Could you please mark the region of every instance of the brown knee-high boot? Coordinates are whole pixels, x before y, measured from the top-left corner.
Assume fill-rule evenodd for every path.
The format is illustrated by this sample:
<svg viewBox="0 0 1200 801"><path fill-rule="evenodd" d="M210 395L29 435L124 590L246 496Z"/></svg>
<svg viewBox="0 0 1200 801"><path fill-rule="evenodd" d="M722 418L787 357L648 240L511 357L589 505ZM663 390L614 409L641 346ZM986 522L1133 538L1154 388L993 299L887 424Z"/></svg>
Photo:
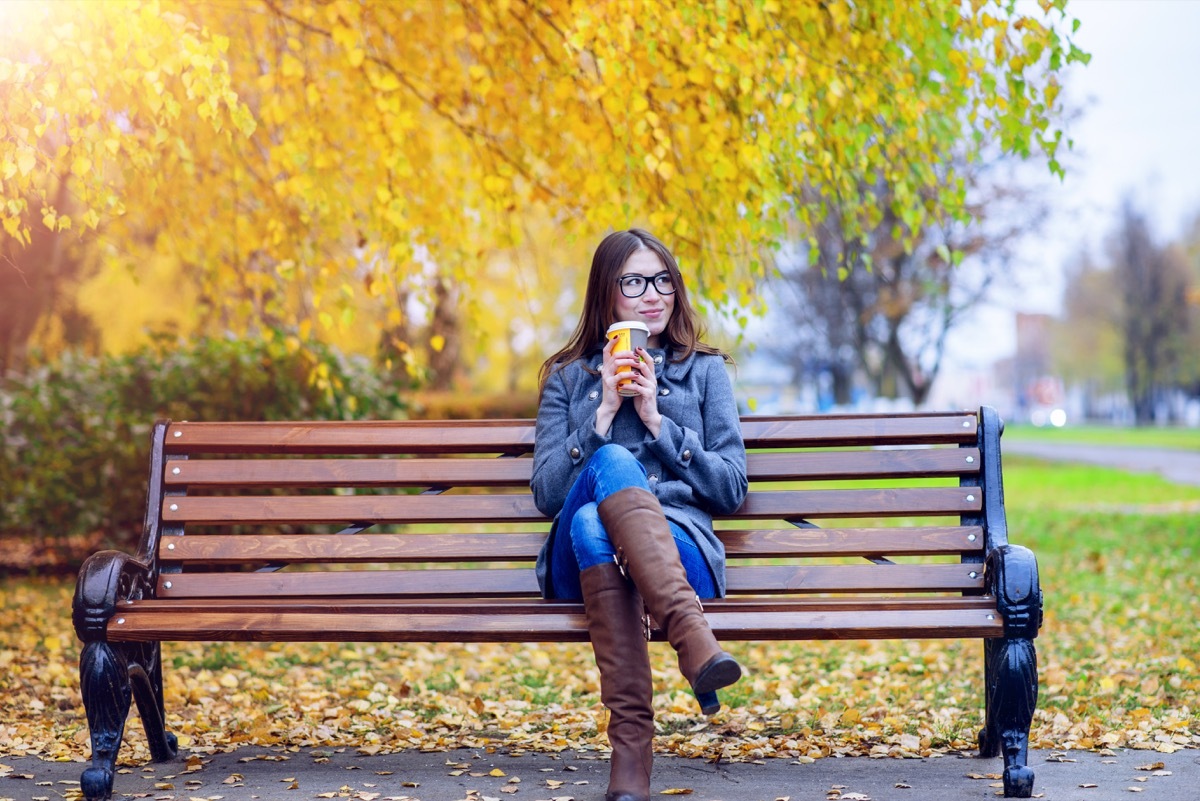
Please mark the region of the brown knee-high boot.
<svg viewBox="0 0 1200 801"><path fill-rule="evenodd" d="M677 653L680 671L691 684L695 693L709 692L736 682L741 677L741 668L733 658L720 647L703 615L698 598L688 581L667 521L656 497L642 488L627 488L611 495L598 505L600 518L624 565L644 599L647 607Z"/></svg>
<svg viewBox="0 0 1200 801"><path fill-rule="evenodd" d="M653 686L647 644L643 629L642 602L635 589L622 575L615 564L601 564L583 570L580 576L589 633L601 679L601 700L610 711L608 734L611 747L610 778L605 801L649 801L654 727L652 701Z"/></svg>

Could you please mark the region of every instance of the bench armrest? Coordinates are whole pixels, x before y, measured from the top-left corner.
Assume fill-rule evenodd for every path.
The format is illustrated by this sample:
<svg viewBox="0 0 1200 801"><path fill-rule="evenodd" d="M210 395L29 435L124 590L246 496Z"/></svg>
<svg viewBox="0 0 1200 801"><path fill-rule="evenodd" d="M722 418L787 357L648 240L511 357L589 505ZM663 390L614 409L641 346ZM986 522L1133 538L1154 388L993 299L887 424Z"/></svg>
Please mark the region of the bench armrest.
<svg viewBox="0 0 1200 801"><path fill-rule="evenodd" d="M119 601L136 600L153 596L154 584L152 567L121 551L104 550L90 556L81 567L73 600L72 619L78 638L85 643L106 640L106 627Z"/></svg>
<svg viewBox="0 0 1200 801"><path fill-rule="evenodd" d="M1036 559L1031 550L1019 545L1005 544L992 549L986 557L985 571L987 591L997 599L997 606L1004 622L1005 637L1035 639L1043 621L1043 606Z"/></svg>

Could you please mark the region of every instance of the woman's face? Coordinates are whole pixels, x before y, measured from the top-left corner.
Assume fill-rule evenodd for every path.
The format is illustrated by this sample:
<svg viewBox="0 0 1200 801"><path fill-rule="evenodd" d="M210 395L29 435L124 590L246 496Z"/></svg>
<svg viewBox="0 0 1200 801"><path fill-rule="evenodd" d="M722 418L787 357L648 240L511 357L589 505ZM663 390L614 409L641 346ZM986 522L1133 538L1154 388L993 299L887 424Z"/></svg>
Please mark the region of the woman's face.
<svg viewBox="0 0 1200 801"><path fill-rule="evenodd" d="M644 288L644 293L636 298L626 297L618 286L614 311L615 321L638 321L646 324L650 332L648 347L654 348L661 347L660 336L667 326L674 309L675 294L659 294L654 282L655 277L668 271L654 251L643 249L634 252L626 261L618 275L618 280L637 275L643 279L638 289Z"/></svg>

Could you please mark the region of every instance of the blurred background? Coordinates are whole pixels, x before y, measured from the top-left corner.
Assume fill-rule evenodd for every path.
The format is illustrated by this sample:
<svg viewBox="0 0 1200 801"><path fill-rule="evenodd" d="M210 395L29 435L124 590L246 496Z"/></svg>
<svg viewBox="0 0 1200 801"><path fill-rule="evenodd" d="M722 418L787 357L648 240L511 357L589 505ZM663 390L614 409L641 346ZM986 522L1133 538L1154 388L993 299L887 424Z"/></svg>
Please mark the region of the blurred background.
<svg viewBox="0 0 1200 801"><path fill-rule="evenodd" d="M154 419L267 419L533 416L539 364L568 338L577 319L592 248L608 230L647 226L677 251L693 299L707 318L709 339L734 354L736 389L745 414L996 405L1007 420L1038 425L1200 426L1200 159L1192 140L1200 120L1200 53L1186 39L1200 27L1200 3L1153 0L979 2L919 14L884 0L855 3L662 3L650 0L446 3L1 0L0 5L0 533L34 544L73 536L82 550L139 530L147 435Z"/></svg>
<svg viewBox="0 0 1200 801"><path fill-rule="evenodd" d="M942 342L942 329L911 329L907 354L935 376L926 396L880 386L863 367L861 352L789 366L786 358L751 360L758 397L781 409L823 409L842 404L892 407L910 404L955 408L986 403L997 407L1006 419L1043 425L1100 422L1127 425L1200 425L1200 323L1200 156L1191 136L1200 126L1200 91L1192 77L1200 72L1200 55L1186 41L1200 23L1200 4L1170 0L1085 0L1070 4L1069 12L1081 22L1075 42L1093 57L1088 64L1071 66L1063 76L1067 135L1072 142L1061 180L1021 165L1003 177L1003 192L986 200L987 214L1010 226L985 242L981 253L965 261L951 293L963 291L951 304L961 310ZM787 295L771 306L808 317L821 316ZM756 329L755 339L779 335L779 326Z"/></svg>

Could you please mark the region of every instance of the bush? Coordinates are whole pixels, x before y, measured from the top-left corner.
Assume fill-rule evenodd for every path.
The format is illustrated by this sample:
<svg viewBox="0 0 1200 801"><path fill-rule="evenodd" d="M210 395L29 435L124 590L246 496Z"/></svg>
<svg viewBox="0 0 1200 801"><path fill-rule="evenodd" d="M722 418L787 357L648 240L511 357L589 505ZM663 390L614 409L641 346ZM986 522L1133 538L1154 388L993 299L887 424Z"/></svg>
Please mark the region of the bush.
<svg viewBox="0 0 1200 801"><path fill-rule="evenodd" d="M0 391L0 535L31 540L38 548L71 551L71 542L131 548L140 536L146 489L150 433L155 419L193 420L392 419L403 409L396 389L364 359L352 359L322 345L301 346L294 337L279 336L264 341L213 337L185 343L164 337L129 355L90 357L70 352L55 363L33 367L23 375L9 376Z"/></svg>
<svg viewBox="0 0 1200 801"><path fill-rule="evenodd" d="M463 420L525 418L536 418L538 406L538 397L535 391L485 395L450 392L418 392L410 400L408 415L413 418L437 420L452 419Z"/></svg>

